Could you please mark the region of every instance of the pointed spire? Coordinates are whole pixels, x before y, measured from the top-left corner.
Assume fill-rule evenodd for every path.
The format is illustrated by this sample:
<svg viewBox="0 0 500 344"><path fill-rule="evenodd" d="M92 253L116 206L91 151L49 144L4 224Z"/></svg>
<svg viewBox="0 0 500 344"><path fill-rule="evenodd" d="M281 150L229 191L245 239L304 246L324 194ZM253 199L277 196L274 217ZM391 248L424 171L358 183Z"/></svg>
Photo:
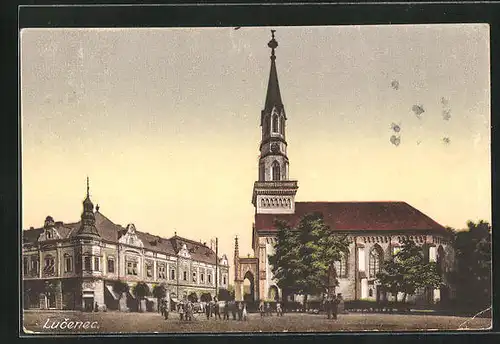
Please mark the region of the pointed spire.
<svg viewBox="0 0 500 344"><path fill-rule="evenodd" d="M271 50L271 64L270 73L266 98L265 105L265 110L272 110L273 106L277 106L281 107L283 105L282 102L279 86L277 73L275 59L276 61L275 50L278 46L278 42L276 41L274 36L275 30L271 30L272 35L272 39L269 41L268 46Z"/></svg>
<svg viewBox="0 0 500 344"><path fill-rule="evenodd" d="M89 184L89 177L87 176L87 191L85 200L83 202L83 211L81 217L81 222L79 230L77 235L80 236L101 237L95 225L94 205L90 199Z"/></svg>
<svg viewBox="0 0 500 344"><path fill-rule="evenodd" d="M235 236L235 242L234 257L235 281L236 281L240 280L239 271L239 251L238 238L239 237Z"/></svg>

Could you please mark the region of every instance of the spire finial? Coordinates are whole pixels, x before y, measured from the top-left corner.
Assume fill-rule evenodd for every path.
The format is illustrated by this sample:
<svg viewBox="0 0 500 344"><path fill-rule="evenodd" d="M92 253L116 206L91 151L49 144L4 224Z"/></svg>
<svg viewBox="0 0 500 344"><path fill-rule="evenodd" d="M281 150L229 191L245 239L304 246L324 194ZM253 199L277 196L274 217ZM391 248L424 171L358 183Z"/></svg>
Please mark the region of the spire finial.
<svg viewBox="0 0 500 344"><path fill-rule="evenodd" d="M87 198L89 198L89 178L87 175Z"/></svg>
<svg viewBox="0 0 500 344"><path fill-rule="evenodd" d="M274 60L275 60L275 50L278 46L278 42L275 39L274 32L275 34L276 30L271 30L272 38L269 42L268 45L272 50L271 53L271 59Z"/></svg>

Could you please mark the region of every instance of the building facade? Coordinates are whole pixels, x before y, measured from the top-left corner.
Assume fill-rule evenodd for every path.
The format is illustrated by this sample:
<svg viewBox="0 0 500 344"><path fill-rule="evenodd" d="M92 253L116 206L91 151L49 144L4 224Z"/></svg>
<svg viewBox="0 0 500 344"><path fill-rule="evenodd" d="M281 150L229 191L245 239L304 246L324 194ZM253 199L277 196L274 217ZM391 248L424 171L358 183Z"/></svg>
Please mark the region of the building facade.
<svg viewBox="0 0 500 344"><path fill-rule="evenodd" d="M90 198L87 184L87 196L83 203L83 211L80 221L75 223L56 222L48 215L42 228L32 228L23 231L22 267L24 295L24 308L59 309L73 309L90 310L95 308L106 309L136 310L140 307L133 291L138 282L145 282L151 291L159 284L166 284L167 298L172 307L178 300L195 293L198 298L205 293L209 293L212 297L216 295L216 289L229 287L229 265L226 255L218 257L211 246L175 235L169 239L138 231L132 223L124 227L114 223L99 211L99 205L95 210ZM117 280L129 285L129 291L121 293L117 292ZM152 295L146 298L151 309L155 308L156 300Z"/></svg>
<svg viewBox="0 0 500 344"><path fill-rule="evenodd" d="M325 223L332 229L332 235L347 234L350 242L349 248L340 262L332 262L338 279L337 293L342 293L345 300L363 299L368 300L379 300L389 296L382 293L376 282L376 275L380 270L383 262L398 250L404 239L408 238L423 246L426 259L437 262L444 277L454 266L454 252L452 246L453 233L407 203L398 201L382 202L296 202L295 198L298 188L298 181L289 179L289 160L287 154L286 125L287 117L281 95L277 75L275 50L278 45L272 30L272 38L268 45L271 50L271 66L264 108L261 113L260 123L262 130L260 146L260 157L258 169L258 179L254 184L252 202L255 208L255 216L252 231L252 245L254 257L239 258L239 248L236 240L234 257L235 279L235 294L238 299L243 300L243 281L250 280L251 298L257 300L281 299L283 295L273 276L268 257L273 254L277 230L274 226L274 219L284 220L294 227L307 213L322 213ZM423 290L408 299L418 302L431 303L451 296L453 290L447 286L437 290Z"/></svg>

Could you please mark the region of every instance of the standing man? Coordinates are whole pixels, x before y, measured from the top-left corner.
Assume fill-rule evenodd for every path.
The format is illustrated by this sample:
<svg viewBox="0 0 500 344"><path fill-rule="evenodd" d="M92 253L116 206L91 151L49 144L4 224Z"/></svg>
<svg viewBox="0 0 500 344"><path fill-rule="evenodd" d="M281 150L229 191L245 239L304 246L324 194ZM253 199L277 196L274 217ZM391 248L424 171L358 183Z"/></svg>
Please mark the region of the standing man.
<svg viewBox="0 0 500 344"><path fill-rule="evenodd" d="M205 306L205 312L207 319L208 320L209 320L211 313L211 302L213 301L209 301Z"/></svg>
<svg viewBox="0 0 500 344"><path fill-rule="evenodd" d="M328 297L325 300L325 308L327 315L327 319L331 319L332 315L332 301L330 296L326 296Z"/></svg>
<svg viewBox="0 0 500 344"><path fill-rule="evenodd" d="M266 316L272 316L271 307L269 302L266 302Z"/></svg>
<svg viewBox="0 0 500 344"><path fill-rule="evenodd" d="M229 320L229 301L224 301L224 307L223 316L224 320Z"/></svg>
<svg viewBox="0 0 500 344"><path fill-rule="evenodd" d="M283 316L283 313L280 302L277 302L276 307L277 314L278 318L279 316Z"/></svg>
<svg viewBox="0 0 500 344"><path fill-rule="evenodd" d="M243 312L243 302L240 301L238 304L238 320L240 321L242 320Z"/></svg>
<svg viewBox="0 0 500 344"><path fill-rule="evenodd" d="M220 311L219 307L219 303L217 299L218 298L214 298L214 316L217 320L217 318L221 319Z"/></svg>
<svg viewBox="0 0 500 344"><path fill-rule="evenodd" d="M264 303L262 300L259 305L259 311L262 318L264 315L265 310L264 307Z"/></svg>
<svg viewBox="0 0 500 344"><path fill-rule="evenodd" d="M338 314L338 307L339 301L337 297L338 296L334 296L333 300L332 301L332 311L333 319L335 319L336 321Z"/></svg>
<svg viewBox="0 0 500 344"><path fill-rule="evenodd" d="M236 319L237 308L235 300L232 300L230 304L231 311L233 320L237 320Z"/></svg>

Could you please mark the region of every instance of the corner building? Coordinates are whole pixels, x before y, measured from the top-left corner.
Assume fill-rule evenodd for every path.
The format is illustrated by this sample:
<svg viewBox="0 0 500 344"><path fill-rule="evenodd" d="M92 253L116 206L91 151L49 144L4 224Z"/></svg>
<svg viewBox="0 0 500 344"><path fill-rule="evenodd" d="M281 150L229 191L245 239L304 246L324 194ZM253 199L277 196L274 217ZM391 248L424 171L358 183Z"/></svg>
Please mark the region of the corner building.
<svg viewBox="0 0 500 344"><path fill-rule="evenodd" d="M383 261L396 252L406 237L424 247L424 253L427 260L437 262L444 276L454 267L454 252L452 246L453 233L407 203L399 201L348 202L296 202L295 198L298 188L298 181L289 179L289 160L287 154L286 125L287 117L282 99L278 80L275 51L278 46L273 29L271 41L267 44L271 50L271 66L264 108L261 113L260 124L262 130L260 146L260 157L258 169L258 180L254 183L252 201L255 208L255 214L252 232L252 246L255 257L240 257L238 243L236 238L234 257L235 281L235 291L237 299L241 300L245 297L243 284L246 279L250 282L250 295L246 295L252 300L300 300L296 295L284 295L273 276L268 257L273 254L277 230L274 226L274 219L284 220L294 227L307 213L321 212L325 221L332 231L332 235L347 234L350 242L349 250L344 253L341 261L332 262L337 274L339 285L334 292L342 294L345 300L382 300L390 296L383 293L376 283L376 275L381 269ZM426 304L453 297L453 290L448 284L444 288L433 290L421 290L408 300Z"/></svg>
<svg viewBox="0 0 500 344"><path fill-rule="evenodd" d="M205 244L175 235L169 239L136 230L134 224L130 224L125 227L114 223L101 213L98 205L95 210L90 198L87 183L87 195L83 203L83 210L80 222L70 223L57 222L48 215L42 228L32 228L23 231L22 263L23 281L23 308L92 310L96 305L101 309L138 310L139 304L133 292L133 287L139 282L145 282L152 293L155 285L165 283L167 287L167 300L172 307L179 300L194 292L198 298L205 293L215 296L217 288L228 288L229 280L229 264L226 256L217 257L213 249ZM129 285L129 292L120 294L114 290L114 285L119 280ZM156 300L152 295L146 298L146 308L153 311L156 307Z"/></svg>

